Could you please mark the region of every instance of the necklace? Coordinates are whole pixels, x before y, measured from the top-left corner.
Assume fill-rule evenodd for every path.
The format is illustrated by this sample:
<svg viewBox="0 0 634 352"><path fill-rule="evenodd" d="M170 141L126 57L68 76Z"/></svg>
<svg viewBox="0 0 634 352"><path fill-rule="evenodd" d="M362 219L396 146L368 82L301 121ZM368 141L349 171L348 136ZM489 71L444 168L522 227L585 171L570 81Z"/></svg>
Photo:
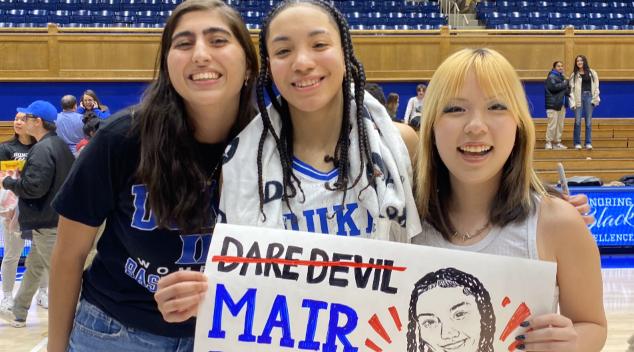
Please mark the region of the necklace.
<svg viewBox="0 0 634 352"><path fill-rule="evenodd" d="M489 219L483 226L472 233L468 232L462 233L455 231L452 237L457 238L461 240L464 242L478 236L489 227L490 223Z"/></svg>

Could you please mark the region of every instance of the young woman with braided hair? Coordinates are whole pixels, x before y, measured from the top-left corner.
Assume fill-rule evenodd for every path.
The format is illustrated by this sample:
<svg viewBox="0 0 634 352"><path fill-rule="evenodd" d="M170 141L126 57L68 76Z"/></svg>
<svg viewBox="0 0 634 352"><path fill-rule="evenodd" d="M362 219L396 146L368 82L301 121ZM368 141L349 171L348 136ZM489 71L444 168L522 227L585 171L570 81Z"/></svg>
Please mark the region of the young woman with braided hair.
<svg viewBox="0 0 634 352"><path fill-rule="evenodd" d="M411 191L411 164L403 139L417 141L414 132L404 125L401 134L381 104L364 91L365 77L363 67L354 55L349 29L343 16L330 3L314 0L284 1L271 11L263 24L259 39L261 67L256 90L260 114L229 146L223 169L223 190L220 207L227 223L264 226L341 235L394 240L405 242L419 231L419 221L414 213ZM265 95L271 99L271 104L267 109ZM281 93L277 98L273 86Z"/></svg>
<svg viewBox="0 0 634 352"><path fill-rule="evenodd" d="M362 66L354 56L348 27L342 15L330 3L310 0L284 1L270 12L259 34L261 67L256 90L261 113L228 145L224 158L219 218L226 223L263 226L406 242L421 230L411 190L412 169L404 139L414 147L417 141L415 133L404 124L400 134L383 106L364 90L365 75ZM172 274L160 281L155 298L165 319L176 322L186 320L193 316L204 295L202 289L198 295L181 292L197 285L193 279L177 278ZM272 99L272 105L266 108L265 93ZM280 93L280 97L275 96L273 82Z"/></svg>

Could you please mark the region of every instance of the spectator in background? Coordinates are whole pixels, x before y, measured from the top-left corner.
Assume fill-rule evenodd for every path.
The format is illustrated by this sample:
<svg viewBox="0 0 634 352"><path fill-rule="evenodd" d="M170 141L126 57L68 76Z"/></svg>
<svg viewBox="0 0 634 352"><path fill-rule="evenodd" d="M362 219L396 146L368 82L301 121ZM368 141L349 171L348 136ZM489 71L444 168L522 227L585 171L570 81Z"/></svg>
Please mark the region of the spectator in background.
<svg viewBox="0 0 634 352"><path fill-rule="evenodd" d="M416 88L416 96L409 99L406 110L404 118L404 122L412 126L417 130L420 125L420 118L422 113L423 105L423 101L427 87L425 84L418 84Z"/></svg>
<svg viewBox="0 0 634 352"><path fill-rule="evenodd" d="M21 238L19 228L13 218L15 215L15 208L14 210L2 215L4 221L0 222L3 231L4 254L2 259L1 272L3 297L0 303L0 309L12 309L14 303L13 296L13 290L15 282L17 269L19 260L24 247L24 239ZM29 151L36 141L33 137L27 134L24 127L27 116L23 113L17 113L13 125L15 133L14 137L0 145L0 161L19 160L26 160ZM49 307L47 294L48 276L41 278L36 302L45 308Z"/></svg>
<svg viewBox="0 0 634 352"><path fill-rule="evenodd" d="M590 68L586 57L582 55L578 55L575 60L575 64L573 72L570 78L570 90L569 103L571 108L575 113L575 121L573 137L574 141L575 149L582 149L580 138L581 132L581 117L585 112L585 147L588 151L592 149L591 139L592 119L592 113L594 108L599 105L600 101L599 92L599 79L596 71Z"/></svg>
<svg viewBox="0 0 634 352"><path fill-rule="evenodd" d="M389 115L393 121L402 122L402 121L398 119L397 114L399 102L399 95L393 92L388 94L386 105L386 108Z"/></svg>
<svg viewBox="0 0 634 352"><path fill-rule="evenodd" d="M555 61L551 70L547 77L545 84L545 105L548 121L548 125L546 133L546 140L545 149L549 150L553 148L554 141L554 149L567 149L567 147L561 143L565 117L565 96L569 94L569 87L568 80L564 78L564 64L560 61Z"/></svg>
<svg viewBox="0 0 634 352"><path fill-rule="evenodd" d="M99 118L104 119L110 116L110 112L107 106L102 104L96 95L94 91L90 90L86 90L82 95L81 103L77 111L78 113L83 114L87 111L93 111Z"/></svg>
<svg viewBox="0 0 634 352"><path fill-rule="evenodd" d="M82 149L88 144L90 140L96 133L99 127L101 121L97 118L93 118L86 121L86 122L83 126L83 132L85 136L77 145L77 154L79 154Z"/></svg>
<svg viewBox="0 0 634 352"><path fill-rule="evenodd" d="M25 131L38 141L28 153L22 174L17 179L10 176L4 177L1 183L3 188L10 190L19 197L19 215L18 219L21 231L32 231L32 240L31 249L26 260L26 271L11 311L7 309L0 310L0 318L6 320L14 327L24 327L32 299L43 276L48 274L52 250L56 240L58 216L56 211L51 206L51 202L64 181L72 165L74 158L64 141L55 134L55 122L57 115L56 108L48 102L39 100L32 103L26 108L18 108L18 112L26 114Z"/></svg>
<svg viewBox="0 0 634 352"><path fill-rule="evenodd" d="M367 83L364 89L368 92L383 105L386 106L386 101L384 93L380 85L379 85L375 83Z"/></svg>
<svg viewBox="0 0 634 352"><path fill-rule="evenodd" d="M73 154L76 155L76 145L83 137L83 128L82 115L76 112L77 106L76 98L72 95L65 95L61 100L62 111L57 116L56 124L58 136L67 144Z"/></svg>

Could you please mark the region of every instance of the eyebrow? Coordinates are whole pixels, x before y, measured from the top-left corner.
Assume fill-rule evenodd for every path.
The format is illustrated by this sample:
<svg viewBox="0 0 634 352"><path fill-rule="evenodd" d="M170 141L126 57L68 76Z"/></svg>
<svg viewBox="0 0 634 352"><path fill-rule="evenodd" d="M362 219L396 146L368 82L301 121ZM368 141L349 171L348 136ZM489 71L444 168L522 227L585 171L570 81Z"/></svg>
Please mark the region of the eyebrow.
<svg viewBox="0 0 634 352"><path fill-rule="evenodd" d="M455 305L450 308L450 311L452 311L456 309L461 307L462 306L469 306L471 305L467 302L463 302L459 303Z"/></svg>
<svg viewBox="0 0 634 352"><path fill-rule="evenodd" d="M328 32L324 29L317 29L310 32L309 31L308 37L313 37L322 34L327 34ZM283 41L289 41L290 39L290 37L283 35L279 35L275 37L272 40L273 43Z"/></svg>
<svg viewBox="0 0 634 352"><path fill-rule="evenodd" d="M218 33L226 34L231 36L231 32L223 28L219 27L210 27L203 30L203 35L213 34ZM189 37L194 36L194 33L190 31L186 30L186 31L179 32L173 35L171 39L172 39L172 41L180 37Z"/></svg>

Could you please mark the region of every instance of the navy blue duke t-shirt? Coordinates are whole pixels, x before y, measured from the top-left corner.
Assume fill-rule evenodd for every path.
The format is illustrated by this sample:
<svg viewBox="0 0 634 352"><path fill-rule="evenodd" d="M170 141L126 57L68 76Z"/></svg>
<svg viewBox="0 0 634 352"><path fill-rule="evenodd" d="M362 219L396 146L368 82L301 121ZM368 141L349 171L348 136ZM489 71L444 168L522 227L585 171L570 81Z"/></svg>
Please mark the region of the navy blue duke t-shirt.
<svg viewBox="0 0 634 352"><path fill-rule="evenodd" d="M146 186L135 181L134 175L139 162L140 145L138 136L130 136L131 116L127 112L112 117L82 152L53 203L54 209L62 216L87 225L97 227L107 220L105 230L97 246L97 254L92 265L83 275L82 297L125 325L159 335L177 337L190 337L194 335L195 319L180 323L168 323L163 320L153 297L160 277L181 270L203 271L212 233L191 234L157 228L154 217L148 206ZM200 145L200 162L206 170L212 170L221 157L224 145ZM191 196L200 196L200 192Z"/></svg>

